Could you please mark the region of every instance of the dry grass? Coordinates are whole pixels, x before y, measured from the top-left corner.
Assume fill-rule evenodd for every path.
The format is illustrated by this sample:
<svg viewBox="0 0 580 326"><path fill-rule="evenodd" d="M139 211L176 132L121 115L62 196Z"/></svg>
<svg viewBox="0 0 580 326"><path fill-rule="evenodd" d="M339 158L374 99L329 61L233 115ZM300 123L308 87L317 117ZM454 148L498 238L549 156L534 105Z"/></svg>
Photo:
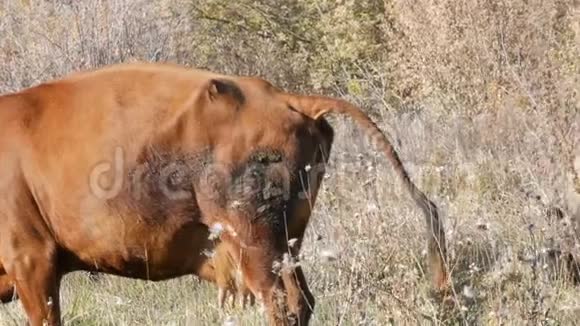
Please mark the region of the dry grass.
<svg viewBox="0 0 580 326"><path fill-rule="evenodd" d="M334 92L372 110L373 118L392 136L414 180L439 204L445 219L455 291L455 306L441 306L433 296L425 272L423 221L391 171L386 161L372 150L347 120L331 118L338 134L329 169L303 248L303 265L317 300L314 325L398 325L402 324L497 325L574 325L580 318L580 290L567 278L568 272L549 258L553 249L580 251L572 213L579 211L580 178L574 181L573 160L580 152L580 11L577 1L460 2L385 1L382 22L386 43L384 61L358 65L357 73L337 75ZM290 55L261 40L244 48L242 59L227 52L247 45L223 41L207 44L211 37L212 24L191 19L190 1L168 0L158 2L115 0L87 1L9 1L0 3L0 92L12 91L78 69L135 59L173 61L231 72L257 73L273 80L291 80L302 88L317 84L286 63ZM63 283L64 320L71 325L199 325L224 323L229 317L241 325L263 324L259 308L218 310L216 289L191 277L156 283L108 277L95 282L78 273L67 276ZM18 302L0 307L0 325L21 324L25 318ZM563 218L546 213L553 206L563 209ZM304 53L297 53L294 62L304 59ZM337 260L324 260L330 252Z"/></svg>

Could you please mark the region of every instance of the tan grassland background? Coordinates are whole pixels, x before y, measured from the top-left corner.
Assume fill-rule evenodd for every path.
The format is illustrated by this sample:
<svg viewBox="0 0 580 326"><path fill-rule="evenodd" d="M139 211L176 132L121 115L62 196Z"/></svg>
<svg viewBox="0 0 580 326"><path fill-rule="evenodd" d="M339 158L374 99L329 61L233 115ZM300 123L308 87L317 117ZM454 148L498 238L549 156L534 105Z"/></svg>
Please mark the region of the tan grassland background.
<svg viewBox="0 0 580 326"><path fill-rule="evenodd" d="M114 63L141 60L174 62L229 73L261 76L286 89L342 97L362 106L394 141L414 181L440 206L446 226L454 288L454 306L441 306L432 294L424 263L425 239L423 220L397 180L386 160L372 149L348 119L330 117L337 134L328 172L307 233L302 262L317 302L313 325L573 325L580 322L580 286L574 284L579 256L580 174L580 2L576 0L466 0L462 1L354 0L161 0L0 0L0 93L12 92L70 72ZM191 277L156 283L107 276L94 281L81 272L66 276L62 288L65 325L260 325L264 322L259 308L218 310L216 289ZM20 325L26 320L19 302L0 306L0 325Z"/></svg>

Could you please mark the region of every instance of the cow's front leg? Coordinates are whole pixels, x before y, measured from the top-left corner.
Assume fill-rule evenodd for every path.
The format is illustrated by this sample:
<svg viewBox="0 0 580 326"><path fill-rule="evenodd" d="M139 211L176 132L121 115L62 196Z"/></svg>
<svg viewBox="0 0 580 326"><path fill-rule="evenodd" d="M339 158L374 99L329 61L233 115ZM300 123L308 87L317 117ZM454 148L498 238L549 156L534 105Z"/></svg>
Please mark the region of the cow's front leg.
<svg viewBox="0 0 580 326"><path fill-rule="evenodd" d="M56 263L56 252L48 246L34 248L34 250L19 252L12 264L9 273L15 281L16 290L26 312L31 326L40 326L44 325L53 326L60 325L59 287L61 275L59 275Z"/></svg>
<svg viewBox="0 0 580 326"><path fill-rule="evenodd" d="M48 326L60 325L59 288L61 273L58 263L58 248L44 220L36 208L37 206L31 195L14 198L3 197L4 201L0 208L0 222L0 260L5 274L1 278L2 294L7 296L11 294L10 287L11 282L15 285L17 295L21 302L28 317L29 324L33 326L50 325ZM15 191L16 195L22 192Z"/></svg>

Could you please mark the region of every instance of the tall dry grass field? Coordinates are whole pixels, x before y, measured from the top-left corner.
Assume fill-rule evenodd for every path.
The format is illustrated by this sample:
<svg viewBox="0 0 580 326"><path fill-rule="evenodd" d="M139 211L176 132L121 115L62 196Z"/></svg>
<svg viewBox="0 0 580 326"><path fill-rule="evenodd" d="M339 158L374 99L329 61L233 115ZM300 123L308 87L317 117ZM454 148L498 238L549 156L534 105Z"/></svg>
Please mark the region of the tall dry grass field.
<svg viewBox="0 0 580 326"><path fill-rule="evenodd" d="M347 0L338 2L323 0L264 1L130 0L1 0L0 5L0 93L12 92L76 70L135 60L176 62L231 73L259 75L289 89L337 95L364 107L396 145L414 181L440 206L446 227L454 288L451 305L441 305L431 291L426 268L424 222L384 158L373 150L349 120L331 118L337 137L322 191L317 202L302 253L302 263L317 301L313 325L573 325L580 322L580 287L574 283L580 256L579 225L580 203L580 3L576 0L453 1ZM106 276L94 281L81 272L65 277L62 294L65 325L263 325L260 308L218 310L216 288L191 277L156 283ZM0 325L22 324L26 320L19 302L0 306Z"/></svg>

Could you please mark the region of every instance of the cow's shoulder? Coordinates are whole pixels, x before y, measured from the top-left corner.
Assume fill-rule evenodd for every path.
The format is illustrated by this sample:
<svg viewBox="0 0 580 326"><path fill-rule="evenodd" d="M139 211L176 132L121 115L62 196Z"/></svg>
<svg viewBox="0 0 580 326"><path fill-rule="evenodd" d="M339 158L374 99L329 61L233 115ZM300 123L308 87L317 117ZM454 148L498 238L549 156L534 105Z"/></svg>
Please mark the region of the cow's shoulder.
<svg viewBox="0 0 580 326"><path fill-rule="evenodd" d="M25 92L19 92L0 96L0 130L4 133L9 133L12 138L17 138L20 134L25 133L27 129L33 128L35 124L39 119L43 113L44 103L44 98L37 92L32 90L28 90Z"/></svg>

